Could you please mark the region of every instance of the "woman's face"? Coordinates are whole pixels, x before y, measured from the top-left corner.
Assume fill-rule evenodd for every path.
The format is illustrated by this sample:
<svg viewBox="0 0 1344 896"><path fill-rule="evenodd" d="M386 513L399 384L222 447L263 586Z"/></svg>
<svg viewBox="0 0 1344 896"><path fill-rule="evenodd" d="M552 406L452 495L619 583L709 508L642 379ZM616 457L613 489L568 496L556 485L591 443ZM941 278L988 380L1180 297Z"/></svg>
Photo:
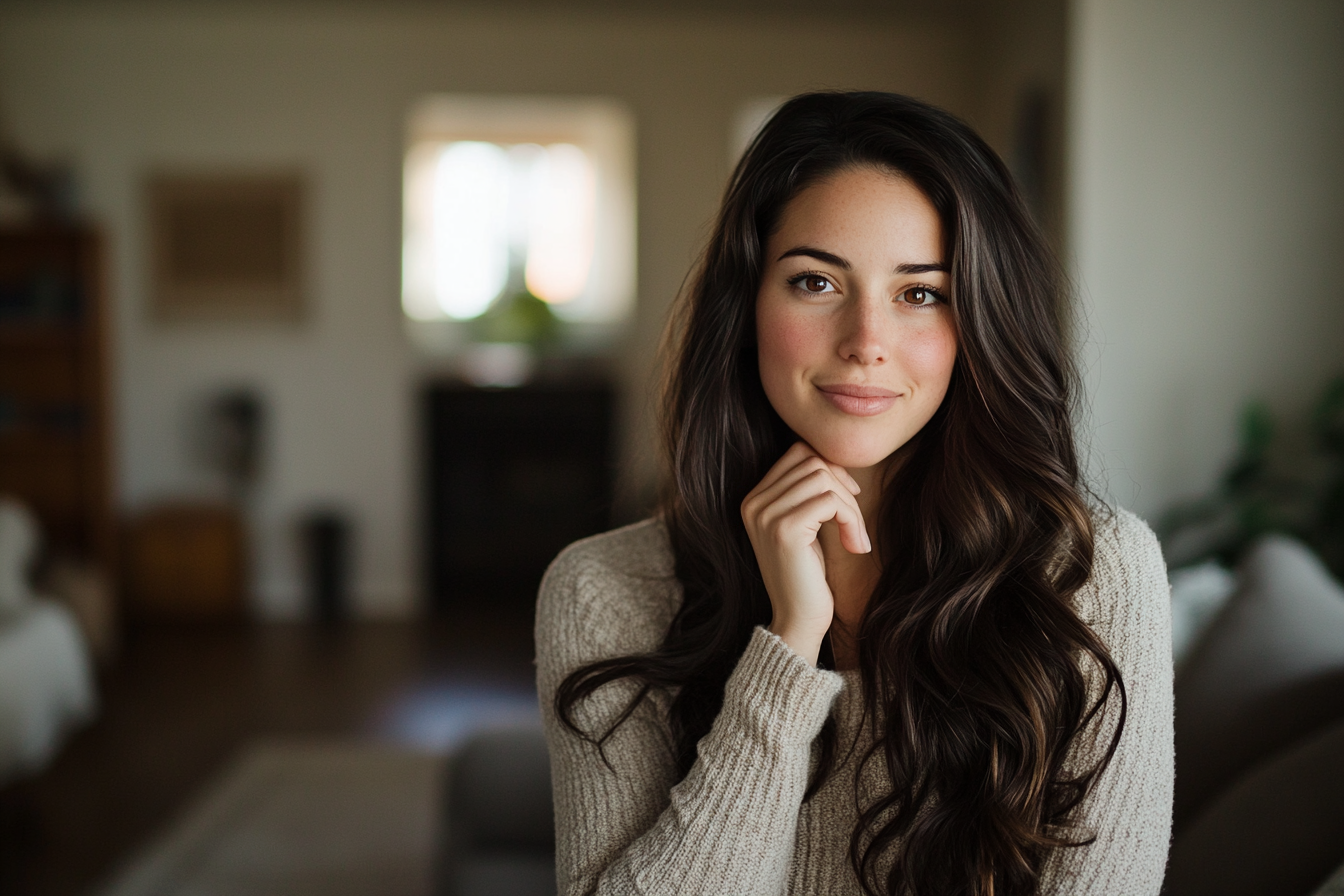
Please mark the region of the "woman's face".
<svg viewBox="0 0 1344 896"><path fill-rule="evenodd" d="M950 284L940 219L927 197L906 178L876 167L843 170L805 189L785 206L776 232L769 239L756 308L759 374L770 403L790 429L826 459L852 470L880 464L922 428L938 408L948 388L957 349L951 312L944 300Z"/></svg>

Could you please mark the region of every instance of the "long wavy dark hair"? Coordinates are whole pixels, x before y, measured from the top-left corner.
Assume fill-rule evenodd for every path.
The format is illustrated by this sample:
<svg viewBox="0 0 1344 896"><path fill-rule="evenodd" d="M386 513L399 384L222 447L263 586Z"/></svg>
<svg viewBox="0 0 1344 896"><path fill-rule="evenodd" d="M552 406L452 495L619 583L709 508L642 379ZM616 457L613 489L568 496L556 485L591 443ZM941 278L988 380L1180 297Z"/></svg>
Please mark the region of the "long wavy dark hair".
<svg viewBox="0 0 1344 896"><path fill-rule="evenodd" d="M856 791L859 819L851 838L850 860L865 893L1012 896L1035 892L1047 850L1091 842L1073 823L1074 811L1113 755L1123 725L1125 696L1120 674L1102 642L1074 611L1071 598L1092 574L1093 530L1073 437L1070 412L1074 375L1061 334L1065 279L999 157L966 124L942 110L897 94L813 93L787 101L757 136L732 176L712 238L675 316L663 420L670 485L662 510L684 599L659 648L650 654L605 659L572 672L555 694L558 715L572 730L600 745L652 690L664 690L683 776L722 706L724 687L755 626L769 624L772 608L740 516L740 502L796 438L774 412L761 386L757 366L754 305L764 266L763 250L787 203L806 187L841 170L867 166L898 174L922 189L943 221L958 353L946 398L927 425L906 447L883 492L876 542L884 568L857 630L858 660L872 744L859 763L880 763L891 785L885 793ZM603 731L582 731L574 720L574 705L605 685L627 677L641 685L630 705ZM1065 764L1070 745L1102 723L1102 708L1118 700L1108 749L1099 764L1081 770ZM807 798L834 772L842 746L830 721L819 736L819 758Z"/></svg>

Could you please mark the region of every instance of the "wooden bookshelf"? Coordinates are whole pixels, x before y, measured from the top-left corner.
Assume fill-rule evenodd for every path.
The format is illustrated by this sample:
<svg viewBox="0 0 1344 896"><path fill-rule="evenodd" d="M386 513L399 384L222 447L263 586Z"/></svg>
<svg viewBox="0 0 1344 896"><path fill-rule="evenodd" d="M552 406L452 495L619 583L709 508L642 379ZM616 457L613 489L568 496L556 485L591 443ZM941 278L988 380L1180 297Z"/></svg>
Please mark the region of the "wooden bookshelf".
<svg viewBox="0 0 1344 896"><path fill-rule="evenodd" d="M55 225L0 226L0 493L15 496L29 505L41 521L48 556L94 564L110 583L116 580L116 541L110 495L110 477L106 302L103 280L103 244L98 230L87 226Z"/></svg>

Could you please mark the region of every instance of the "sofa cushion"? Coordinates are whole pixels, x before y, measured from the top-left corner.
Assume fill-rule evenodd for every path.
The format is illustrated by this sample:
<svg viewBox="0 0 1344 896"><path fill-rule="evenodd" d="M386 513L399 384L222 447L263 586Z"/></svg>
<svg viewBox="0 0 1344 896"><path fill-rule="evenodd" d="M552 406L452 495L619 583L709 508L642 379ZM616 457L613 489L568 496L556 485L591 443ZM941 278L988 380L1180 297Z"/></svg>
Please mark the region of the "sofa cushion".
<svg viewBox="0 0 1344 896"><path fill-rule="evenodd" d="M474 735L452 756L447 782L446 826L436 873L435 893L439 896L555 896L554 825L549 757L541 727L487 729Z"/></svg>
<svg viewBox="0 0 1344 896"><path fill-rule="evenodd" d="M544 736L540 727L492 728L478 733L462 746L452 758L448 782L448 816L455 849L479 853L512 850L554 852L554 825L549 756Z"/></svg>
<svg viewBox="0 0 1344 896"><path fill-rule="evenodd" d="M1314 891L1344 859L1344 721L1254 767L1212 801L1186 827L1173 845L1163 892L1167 896L1304 896Z"/></svg>
<svg viewBox="0 0 1344 896"><path fill-rule="evenodd" d="M1178 670L1236 591L1237 582L1235 574L1215 561L1210 560L1203 563L1170 571L1173 661Z"/></svg>
<svg viewBox="0 0 1344 896"><path fill-rule="evenodd" d="M1239 589L1178 672L1175 683L1176 762L1175 823L1177 835L1205 803L1252 764L1344 716L1344 591L1306 547L1284 536L1265 536L1250 549L1239 568Z"/></svg>

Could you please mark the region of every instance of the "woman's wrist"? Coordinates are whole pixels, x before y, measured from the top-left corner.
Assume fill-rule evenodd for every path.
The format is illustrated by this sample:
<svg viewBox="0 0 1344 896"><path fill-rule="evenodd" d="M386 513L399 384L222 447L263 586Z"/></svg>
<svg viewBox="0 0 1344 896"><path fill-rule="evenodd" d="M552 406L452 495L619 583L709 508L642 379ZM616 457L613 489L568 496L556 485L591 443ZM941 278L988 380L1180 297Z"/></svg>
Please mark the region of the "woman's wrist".
<svg viewBox="0 0 1344 896"><path fill-rule="evenodd" d="M826 633L824 629L817 633L812 626L793 624L786 620L774 619L767 630L781 639L794 652L813 666L817 665L821 645Z"/></svg>

